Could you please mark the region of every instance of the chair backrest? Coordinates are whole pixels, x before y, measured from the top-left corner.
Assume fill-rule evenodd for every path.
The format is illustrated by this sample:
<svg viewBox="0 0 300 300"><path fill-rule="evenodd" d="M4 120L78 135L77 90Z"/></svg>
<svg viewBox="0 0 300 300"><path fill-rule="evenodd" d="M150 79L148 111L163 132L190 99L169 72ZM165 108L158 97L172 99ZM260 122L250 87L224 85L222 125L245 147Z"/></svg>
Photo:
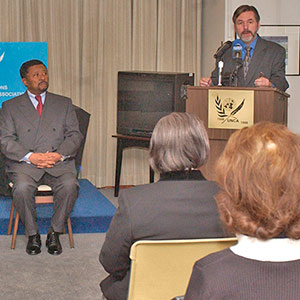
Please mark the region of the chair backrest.
<svg viewBox="0 0 300 300"><path fill-rule="evenodd" d="M128 300L169 300L176 296L184 295L190 278L195 261L211 253L219 251L229 247L237 243L237 238L219 238L215 239L172 240L162 240L156 241L146 240L138 241L132 245L130 253L131 265Z"/></svg>
<svg viewBox="0 0 300 300"><path fill-rule="evenodd" d="M75 159L75 163L78 174L81 168L81 164L83 153L84 148L87 134L88 126L89 126L90 114L81 108L75 105L73 105L75 109L76 114L79 124L79 129L82 135L83 135L83 139L79 148L76 154Z"/></svg>
<svg viewBox="0 0 300 300"><path fill-rule="evenodd" d="M11 196L11 190L8 185L9 181L5 170L5 157L2 153L0 148L0 196ZM2 117L2 110L0 107L0 120Z"/></svg>

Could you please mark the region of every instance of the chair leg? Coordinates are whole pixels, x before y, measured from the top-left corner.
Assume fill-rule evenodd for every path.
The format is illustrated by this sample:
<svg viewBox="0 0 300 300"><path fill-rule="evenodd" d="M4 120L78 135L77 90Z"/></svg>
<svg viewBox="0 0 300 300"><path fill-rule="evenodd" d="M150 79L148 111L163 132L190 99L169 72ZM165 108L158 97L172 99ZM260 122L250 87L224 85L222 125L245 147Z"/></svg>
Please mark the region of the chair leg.
<svg viewBox="0 0 300 300"><path fill-rule="evenodd" d="M8 227L7 235L10 235L11 233L12 226L13 220L14 209L14 205L12 201L10 212Z"/></svg>
<svg viewBox="0 0 300 300"><path fill-rule="evenodd" d="M74 248L74 243L72 229L70 217L69 217L67 221L68 231L70 246L70 248Z"/></svg>
<svg viewBox="0 0 300 300"><path fill-rule="evenodd" d="M14 222L13 233L11 243L11 249L15 249L16 239L19 221L19 214L16 210L15 220ZM74 242L72 230L71 221L69 217L67 221L69 239L70 247L70 248L74 248ZM14 205L12 202L11 208L9 221L7 235L10 235L11 233L12 225L13 221Z"/></svg>
<svg viewBox="0 0 300 300"><path fill-rule="evenodd" d="M11 249L15 249L16 239L18 227L19 219L19 214L16 210L15 220L14 225L12 238L11 243Z"/></svg>

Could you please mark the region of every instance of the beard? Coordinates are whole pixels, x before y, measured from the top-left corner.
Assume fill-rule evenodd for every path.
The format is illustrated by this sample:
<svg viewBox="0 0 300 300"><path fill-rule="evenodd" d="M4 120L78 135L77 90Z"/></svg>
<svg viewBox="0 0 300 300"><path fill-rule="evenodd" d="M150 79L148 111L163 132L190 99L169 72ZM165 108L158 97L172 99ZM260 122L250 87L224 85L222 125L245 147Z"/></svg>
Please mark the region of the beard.
<svg viewBox="0 0 300 300"><path fill-rule="evenodd" d="M249 31L243 31L240 36L240 39L245 43L247 43L253 40L255 37L257 33L257 31L253 32L248 30ZM247 36L245 35L248 34ZM249 34L250 32L250 36Z"/></svg>

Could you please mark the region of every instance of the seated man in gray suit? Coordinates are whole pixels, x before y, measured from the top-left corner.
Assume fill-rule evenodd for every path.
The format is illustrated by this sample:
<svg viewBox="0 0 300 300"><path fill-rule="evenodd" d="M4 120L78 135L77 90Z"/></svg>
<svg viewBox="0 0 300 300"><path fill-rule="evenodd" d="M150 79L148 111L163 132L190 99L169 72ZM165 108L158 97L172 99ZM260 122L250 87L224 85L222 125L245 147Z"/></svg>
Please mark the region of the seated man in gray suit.
<svg viewBox="0 0 300 300"><path fill-rule="evenodd" d="M222 70L223 78L223 85L258 87L274 87L280 90L285 91L289 86L285 76L285 49L278 44L261 38L257 33L260 27L260 17L257 10L254 6L244 5L240 5L235 11L232 18L234 24L234 28L236 33L240 39L234 41L231 46L225 47L220 53L218 60L223 61L224 65ZM215 69L212 73L210 78L204 77L200 79L200 86L218 85L218 65ZM237 56L243 58L240 61ZM226 74L228 78L225 83Z"/></svg>
<svg viewBox="0 0 300 300"><path fill-rule="evenodd" d="M128 292L130 271L130 260L129 256L131 245L139 240L188 239L222 237L226 236L218 218L217 208L214 196L218 191L217 183L206 180L199 169L207 161L210 149L206 130L202 122L197 116L187 113L173 113L160 119L154 129L150 143L150 166L161 175L158 182L139 186L122 191L119 198L119 206L113 218L106 236L100 255L100 262L110 275L99 284L106 299L111 300L126 300Z"/></svg>
<svg viewBox="0 0 300 300"><path fill-rule="evenodd" d="M47 92L48 86L48 72L46 67L40 60L30 60L21 65L20 72L23 84L27 87L27 91L22 95L18 96L3 103L0 131L1 150L7 159L6 169L9 177L13 184L12 193L15 206L25 227L28 238L26 252L32 256L41 252L41 240L36 221L36 213L34 197L40 184L47 184L52 188L54 197L53 215L47 237L46 245L50 254L58 255L63 251L59 239L59 233L63 232L65 223L71 212L77 198L79 186L76 176L74 157L81 143L82 136L79 130L78 122L71 99Z"/></svg>

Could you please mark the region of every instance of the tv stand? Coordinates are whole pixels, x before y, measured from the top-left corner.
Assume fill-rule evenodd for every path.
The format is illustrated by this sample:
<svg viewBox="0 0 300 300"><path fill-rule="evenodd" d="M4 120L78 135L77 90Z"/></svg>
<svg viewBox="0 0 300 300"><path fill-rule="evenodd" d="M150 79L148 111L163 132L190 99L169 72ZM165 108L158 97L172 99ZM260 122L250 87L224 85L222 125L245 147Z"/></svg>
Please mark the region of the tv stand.
<svg viewBox="0 0 300 300"><path fill-rule="evenodd" d="M117 145L116 164L115 179L114 196L117 197L119 193L120 180L122 161L123 150L126 148L132 147L136 147L149 148L150 140L150 138L146 137L131 136L127 135L115 134L117 135L112 135L112 137L117 138ZM149 177L150 175L150 183L154 182L154 172L150 166Z"/></svg>

